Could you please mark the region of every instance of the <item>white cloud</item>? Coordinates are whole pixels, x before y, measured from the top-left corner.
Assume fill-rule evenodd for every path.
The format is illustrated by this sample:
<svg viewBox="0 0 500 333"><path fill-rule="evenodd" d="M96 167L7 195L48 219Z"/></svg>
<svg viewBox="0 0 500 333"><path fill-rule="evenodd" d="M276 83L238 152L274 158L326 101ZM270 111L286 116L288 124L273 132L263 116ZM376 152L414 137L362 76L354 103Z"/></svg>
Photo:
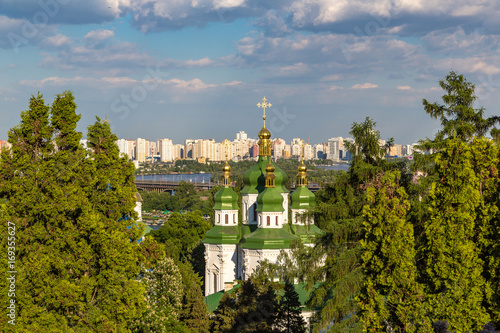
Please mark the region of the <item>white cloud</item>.
<svg viewBox="0 0 500 333"><path fill-rule="evenodd" d="M371 89L376 88L379 86L376 84L370 83L366 82L368 83L358 84L356 84L351 87L351 89Z"/></svg>
<svg viewBox="0 0 500 333"><path fill-rule="evenodd" d="M400 85L402 86L397 86L397 89L400 90L411 90L412 88L410 86L406 85Z"/></svg>
<svg viewBox="0 0 500 333"><path fill-rule="evenodd" d="M98 29L100 30L95 30L91 31L84 36L84 40L91 42L98 42L103 41L110 38L114 36L114 32L112 30Z"/></svg>

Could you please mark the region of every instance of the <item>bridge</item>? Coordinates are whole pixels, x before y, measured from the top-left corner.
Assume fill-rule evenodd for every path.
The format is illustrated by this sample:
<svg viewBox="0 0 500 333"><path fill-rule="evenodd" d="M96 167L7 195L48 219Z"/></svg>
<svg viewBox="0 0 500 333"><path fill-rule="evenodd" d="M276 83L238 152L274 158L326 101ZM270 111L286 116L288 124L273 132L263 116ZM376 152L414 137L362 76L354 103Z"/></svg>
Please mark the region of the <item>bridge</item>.
<svg viewBox="0 0 500 333"><path fill-rule="evenodd" d="M167 191L171 193L179 186L180 181L170 181L148 180L136 180L135 184L138 191L153 192L159 193ZM212 182L187 182L193 184L198 191L211 190L215 186L221 185L220 183ZM319 184L311 184L308 187L312 192L316 192L321 188ZM295 184L292 184L291 192L295 189ZM233 185L234 188L234 182Z"/></svg>

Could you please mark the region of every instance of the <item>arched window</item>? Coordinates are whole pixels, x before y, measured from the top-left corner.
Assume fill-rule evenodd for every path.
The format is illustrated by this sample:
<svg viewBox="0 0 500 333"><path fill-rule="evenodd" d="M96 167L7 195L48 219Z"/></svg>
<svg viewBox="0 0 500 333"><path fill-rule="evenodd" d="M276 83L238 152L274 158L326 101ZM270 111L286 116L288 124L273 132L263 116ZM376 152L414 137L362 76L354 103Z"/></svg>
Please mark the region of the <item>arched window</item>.
<svg viewBox="0 0 500 333"><path fill-rule="evenodd" d="M253 220L256 221L257 221L257 210L256 212L257 207L257 203L254 203L253 206Z"/></svg>
<svg viewBox="0 0 500 333"><path fill-rule="evenodd" d="M270 226L270 216L267 216L267 226Z"/></svg>
<svg viewBox="0 0 500 333"><path fill-rule="evenodd" d="M225 224L228 224L228 214L225 214Z"/></svg>
<svg viewBox="0 0 500 333"><path fill-rule="evenodd" d="M220 224L220 214L217 214L218 218L218 224Z"/></svg>
<svg viewBox="0 0 500 333"><path fill-rule="evenodd" d="M279 218L277 215L275 221L276 226L280 225L279 224Z"/></svg>
<svg viewBox="0 0 500 333"><path fill-rule="evenodd" d="M233 224L235 224L236 223L235 218L235 214L233 214Z"/></svg>

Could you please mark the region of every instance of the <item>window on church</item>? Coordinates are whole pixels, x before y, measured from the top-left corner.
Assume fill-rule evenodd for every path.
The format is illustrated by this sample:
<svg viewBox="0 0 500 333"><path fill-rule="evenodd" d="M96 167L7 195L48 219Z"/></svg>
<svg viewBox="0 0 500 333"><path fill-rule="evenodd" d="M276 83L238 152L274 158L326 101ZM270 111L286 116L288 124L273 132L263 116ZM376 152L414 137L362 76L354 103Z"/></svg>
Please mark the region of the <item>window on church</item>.
<svg viewBox="0 0 500 333"><path fill-rule="evenodd" d="M220 214L218 214L218 224L220 224Z"/></svg>
<svg viewBox="0 0 500 333"><path fill-rule="evenodd" d="M276 226L280 225L279 224L279 219L277 215L275 221Z"/></svg>
<svg viewBox="0 0 500 333"><path fill-rule="evenodd" d="M270 226L270 216L267 216L267 226Z"/></svg>
<svg viewBox="0 0 500 333"><path fill-rule="evenodd" d="M235 218L235 214L233 214L233 224L235 224L236 223Z"/></svg>
<svg viewBox="0 0 500 333"><path fill-rule="evenodd" d="M225 214L225 224L228 224L228 214Z"/></svg>
<svg viewBox="0 0 500 333"><path fill-rule="evenodd" d="M257 221L257 210L256 212L257 207L257 203L254 203L253 206L253 220L256 221Z"/></svg>

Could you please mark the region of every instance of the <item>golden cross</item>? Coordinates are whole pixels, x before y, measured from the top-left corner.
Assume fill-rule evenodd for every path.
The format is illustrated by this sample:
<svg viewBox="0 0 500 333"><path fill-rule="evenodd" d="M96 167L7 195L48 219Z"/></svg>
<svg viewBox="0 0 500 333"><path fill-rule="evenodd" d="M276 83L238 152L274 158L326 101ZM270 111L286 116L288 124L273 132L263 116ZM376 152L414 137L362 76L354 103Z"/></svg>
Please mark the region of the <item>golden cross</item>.
<svg viewBox="0 0 500 333"><path fill-rule="evenodd" d="M262 99L262 103L258 103L257 105L259 108L263 108L264 114L263 112L263 117L264 123L265 125L265 121L266 117L265 112L266 108L268 108L272 106L272 104L270 103L266 103L267 99L265 97Z"/></svg>

